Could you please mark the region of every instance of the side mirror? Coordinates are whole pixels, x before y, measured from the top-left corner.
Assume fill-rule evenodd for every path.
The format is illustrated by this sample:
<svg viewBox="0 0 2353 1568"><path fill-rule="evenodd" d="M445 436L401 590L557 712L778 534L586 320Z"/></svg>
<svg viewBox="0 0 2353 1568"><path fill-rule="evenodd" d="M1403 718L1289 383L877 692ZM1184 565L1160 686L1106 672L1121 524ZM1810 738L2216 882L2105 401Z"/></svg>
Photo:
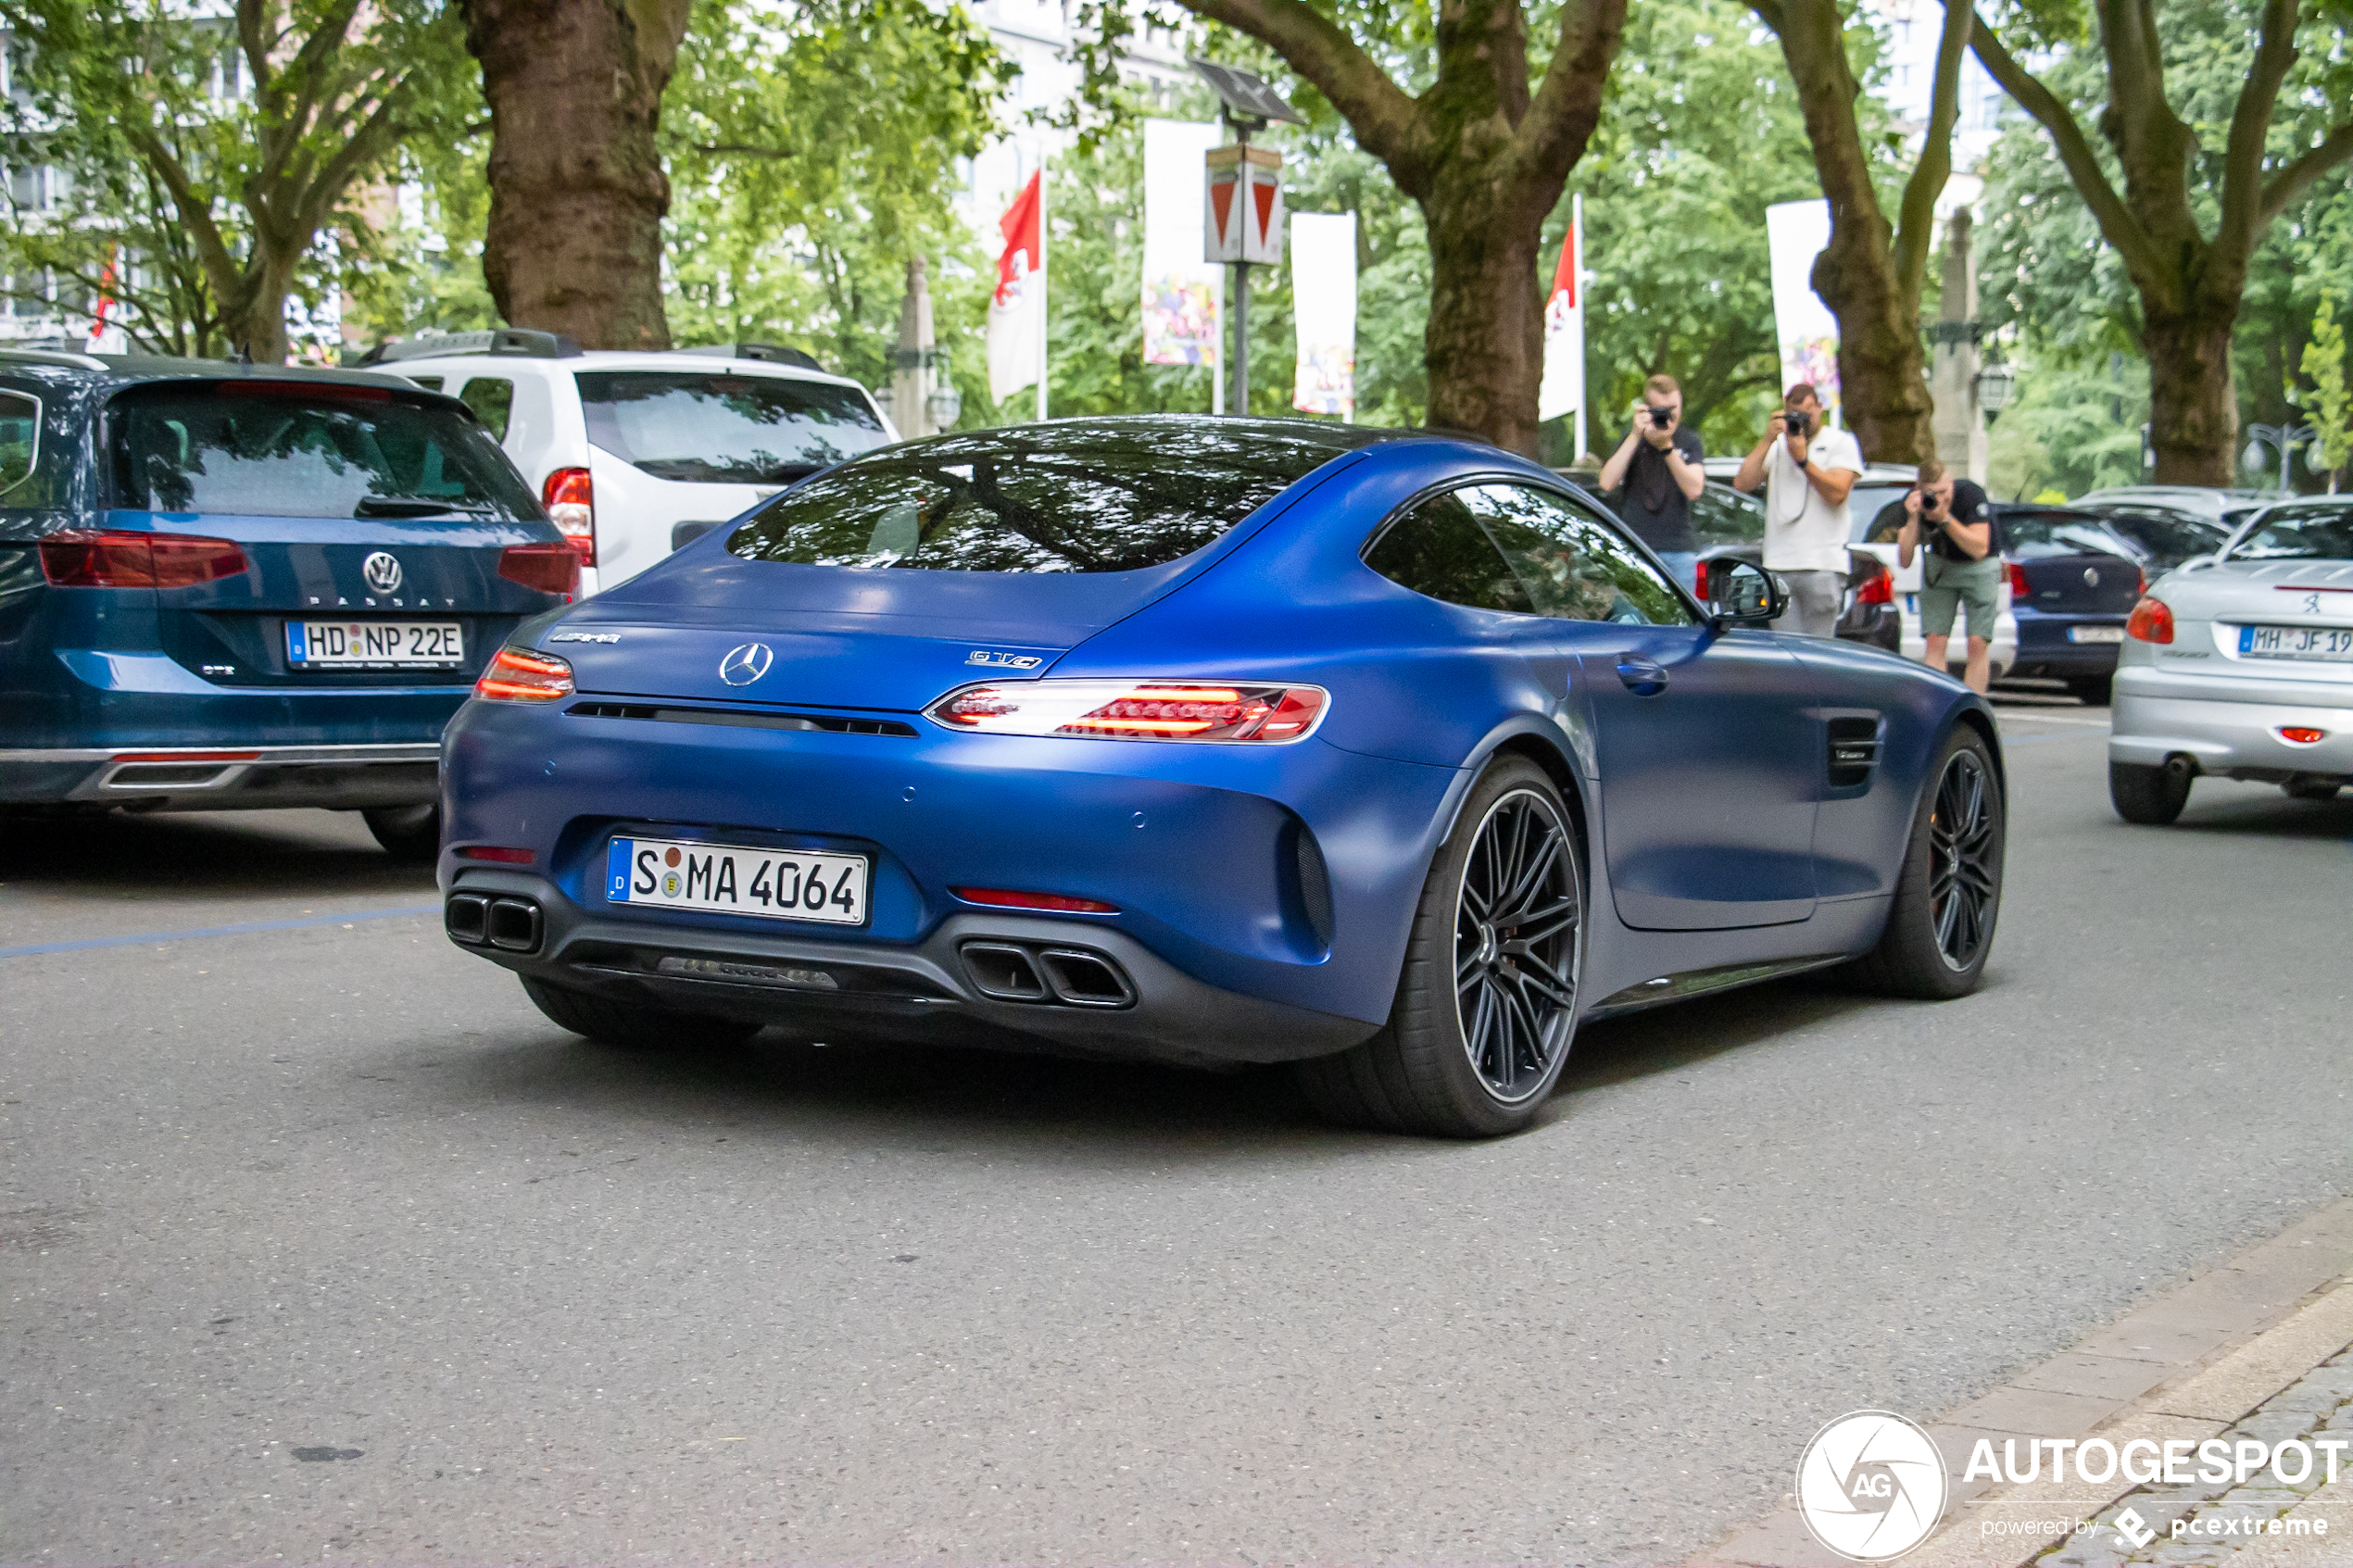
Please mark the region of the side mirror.
<svg viewBox="0 0 2353 1568"><path fill-rule="evenodd" d="M1727 626L1764 626L1778 619L1786 608L1788 596L1779 581L1758 566L1734 559L1718 558L1706 561L1707 602L1715 629L1721 630Z"/></svg>

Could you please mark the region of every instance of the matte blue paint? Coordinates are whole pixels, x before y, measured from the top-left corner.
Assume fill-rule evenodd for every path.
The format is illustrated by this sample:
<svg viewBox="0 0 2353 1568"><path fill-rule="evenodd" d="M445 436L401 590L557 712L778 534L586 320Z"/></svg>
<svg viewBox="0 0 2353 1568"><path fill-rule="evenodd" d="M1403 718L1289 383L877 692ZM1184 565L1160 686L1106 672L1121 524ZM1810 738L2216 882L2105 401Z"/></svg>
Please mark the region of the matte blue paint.
<svg viewBox="0 0 2353 1568"><path fill-rule="evenodd" d="M1121 911L1060 923L1125 933L1189 977L1227 993L1372 1024L1387 1017L1428 869L1479 771L1507 745L1550 759L1584 818L1592 898L1583 993L1590 1003L1652 976L1725 965L1856 953L1876 940L1929 768L1953 724L1984 705L1957 682L1867 648L1756 631L1579 622L1469 609L1416 595L1365 567L1359 552L1387 517L1434 487L1494 478L1559 489L1549 471L1477 444L1430 438L1382 443L1334 458L1208 548L1159 569L1111 575L1022 575L783 566L697 548L530 632L533 646L572 660L585 700L659 697L711 707L895 714L917 729L913 738L726 727L579 714L574 704L467 703L444 738L446 842L525 846L538 852L527 878L443 858L442 881L540 892L554 928L588 918L657 946L711 946L777 935L777 922L609 904L600 897L616 833L847 849L874 859L873 923L862 930L796 925L793 938L842 956L919 945L958 907L948 887L978 884L1098 898ZM930 702L979 679L1136 677L1311 682L1331 692L1328 714L1312 739L1277 747L953 734L920 716ZM1828 786L1827 721L1857 714L1881 722L1881 763L1863 785ZM1331 939L1324 944L1300 906L1292 847L1302 830L1319 846L1330 877ZM752 688L720 683L720 659L747 639L775 649L774 669ZM1047 662L1026 673L967 664L973 650L1031 651ZM549 643L553 631L617 631L617 644ZM499 961L555 976L559 960Z"/></svg>

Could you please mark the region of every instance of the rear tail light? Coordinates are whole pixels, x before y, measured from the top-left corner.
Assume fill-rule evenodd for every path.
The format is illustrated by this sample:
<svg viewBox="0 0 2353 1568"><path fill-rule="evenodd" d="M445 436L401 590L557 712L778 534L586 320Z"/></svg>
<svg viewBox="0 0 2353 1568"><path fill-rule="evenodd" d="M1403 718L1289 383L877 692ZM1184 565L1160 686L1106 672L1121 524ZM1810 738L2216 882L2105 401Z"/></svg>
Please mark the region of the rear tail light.
<svg viewBox="0 0 2353 1568"><path fill-rule="evenodd" d="M2171 644L2174 639L2174 619L2169 606L2160 600L2145 596L2136 603L2126 623L2126 633L2132 639L2153 644Z"/></svg>
<svg viewBox="0 0 2353 1568"><path fill-rule="evenodd" d="M501 647L475 684L473 695L480 699L495 701L550 701L571 696L575 690L571 665L560 658L512 647Z"/></svg>
<svg viewBox="0 0 2353 1568"><path fill-rule="evenodd" d="M1856 593L1855 602L1858 605L1885 605L1894 603L1894 579L1892 574L1883 565L1877 574L1862 585Z"/></svg>
<svg viewBox="0 0 2353 1568"><path fill-rule="evenodd" d="M2292 726L2280 728L2278 732L2284 740L2301 745L2315 745L2326 738L2327 732L2316 728Z"/></svg>
<svg viewBox="0 0 2353 1568"><path fill-rule="evenodd" d="M569 468L550 471L543 485L543 503L551 520L579 556L580 565L593 567L597 562L593 484L589 469Z"/></svg>
<svg viewBox="0 0 2353 1568"><path fill-rule="evenodd" d="M935 704L926 715L947 728L988 734L1281 745L1302 739L1313 731L1327 707L1328 693L1315 686L1147 681L1069 680L967 686Z"/></svg>
<svg viewBox="0 0 2353 1568"><path fill-rule="evenodd" d="M200 536L115 531L68 530L41 538L38 547L44 576L51 584L64 586L170 588L192 586L244 573L249 564L240 546L232 541Z"/></svg>
<svg viewBox="0 0 2353 1568"><path fill-rule="evenodd" d="M1694 562L1694 596L1704 604L1708 603L1708 563L1705 558Z"/></svg>
<svg viewBox="0 0 2353 1568"><path fill-rule="evenodd" d="M2007 577L2014 601L2030 597L2030 587L2022 565L2012 561L2007 565Z"/></svg>
<svg viewBox="0 0 2353 1568"><path fill-rule="evenodd" d="M576 596L583 561L571 544L548 542L507 546L500 555L498 576L536 591Z"/></svg>

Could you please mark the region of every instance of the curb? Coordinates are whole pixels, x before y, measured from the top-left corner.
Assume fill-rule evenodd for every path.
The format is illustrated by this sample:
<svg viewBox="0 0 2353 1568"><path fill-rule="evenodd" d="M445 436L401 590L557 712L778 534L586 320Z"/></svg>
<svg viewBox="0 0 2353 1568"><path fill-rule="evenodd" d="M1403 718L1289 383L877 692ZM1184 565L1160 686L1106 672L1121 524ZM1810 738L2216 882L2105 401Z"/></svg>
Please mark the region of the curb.
<svg viewBox="0 0 2353 1568"><path fill-rule="evenodd" d="M1998 1453L2006 1438L2206 1439L2216 1436L2353 1342L2353 1197L2331 1201L2269 1239L2149 1301L1928 1426L1946 1463L1950 1500L1944 1521L1929 1539L1898 1561L1909 1568L2020 1568L2069 1537L2049 1528L2060 1522L2090 1519L2136 1489L2121 1477L2109 1486L1963 1482L1969 1457L1980 1438L1991 1438ZM1777 1509L1690 1559L1685 1568L1846 1568L1847 1562L1816 1542L1787 1497ZM1987 1536L1989 1520L2003 1521L2010 1534Z"/></svg>

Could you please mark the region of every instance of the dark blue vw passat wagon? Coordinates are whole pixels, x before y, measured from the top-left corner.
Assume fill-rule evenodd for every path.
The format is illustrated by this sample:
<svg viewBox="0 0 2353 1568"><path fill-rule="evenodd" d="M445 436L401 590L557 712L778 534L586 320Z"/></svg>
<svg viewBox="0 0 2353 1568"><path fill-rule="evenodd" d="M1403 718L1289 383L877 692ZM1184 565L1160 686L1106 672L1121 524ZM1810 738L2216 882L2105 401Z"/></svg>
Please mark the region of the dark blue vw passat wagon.
<svg viewBox="0 0 2353 1568"><path fill-rule="evenodd" d="M497 446L463 405L388 376L183 360L0 352L0 809L59 811L309 807L359 809L386 850L423 860L438 845L435 764L440 732L492 654L523 619L571 601L580 562Z"/></svg>

